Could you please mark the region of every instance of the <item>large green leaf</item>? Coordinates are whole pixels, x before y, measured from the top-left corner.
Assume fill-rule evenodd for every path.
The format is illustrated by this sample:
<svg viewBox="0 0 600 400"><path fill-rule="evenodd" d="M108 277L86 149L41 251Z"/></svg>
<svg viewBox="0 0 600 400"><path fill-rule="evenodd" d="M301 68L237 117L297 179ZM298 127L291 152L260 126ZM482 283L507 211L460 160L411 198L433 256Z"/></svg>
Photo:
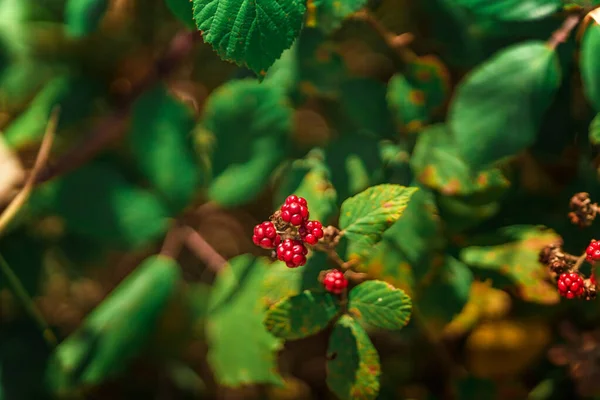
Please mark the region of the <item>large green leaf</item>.
<svg viewBox="0 0 600 400"><path fill-rule="evenodd" d="M301 0L283 0L278 2L269 0L193 0L194 16L198 29L202 31L204 40L211 45L222 59L246 66L258 74L264 75L269 67L280 57L284 50L289 49L301 30L306 5Z"/></svg>
<svg viewBox="0 0 600 400"><path fill-rule="evenodd" d="M493 280L495 277L506 278L510 281L509 287L517 288L518 293L524 300L544 304L556 304L559 300L559 296L555 287L546 280L548 273L538 260L539 251L547 245L554 243L560 238L554 231L536 226L516 225L503 228L494 234L472 238L472 245L462 250L460 257L466 263L484 274L489 271Z"/></svg>
<svg viewBox="0 0 600 400"><path fill-rule="evenodd" d="M472 71L458 87L451 103L448 120L462 158L474 169L479 169L508 156L512 156L534 143L544 114L551 103L560 84L561 74L556 54L545 42L527 41L504 49Z"/></svg>
<svg viewBox="0 0 600 400"><path fill-rule="evenodd" d="M121 372L127 364L142 348L156 327L156 323L169 301L179 288L180 276L180 269L175 260L160 255L147 258L89 315L78 329L56 348L47 369L50 386L58 394L68 393L82 385L95 385Z"/></svg>
<svg viewBox="0 0 600 400"><path fill-rule="evenodd" d="M169 212L155 195L132 185L115 169L103 162L94 162L78 169L57 181L48 183L50 211L64 218L68 230L85 237L120 246L139 246L157 238L168 229Z"/></svg>
<svg viewBox="0 0 600 400"><path fill-rule="evenodd" d="M417 143L410 161L414 173L421 183L447 196L465 196L483 192L502 192L510 185L500 170L496 168L483 171L473 175L465 163L458 154L458 150L453 137L444 124L438 124L429 127L419 134Z"/></svg>
<svg viewBox="0 0 600 400"><path fill-rule="evenodd" d="M593 106L596 112L600 112L600 62L597 58L598 51L600 48L600 26L593 21L587 28L582 41L581 48L580 61L581 75L583 82L583 89L586 96Z"/></svg>
<svg viewBox="0 0 600 400"><path fill-rule="evenodd" d="M279 207L284 201L286 197L292 193L307 200L310 210L311 219L320 221L325 224L337 211L337 193L330 181L331 174L329 168L323 161L323 154L320 149L316 149L308 154L306 158L296 160L291 164L290 168L283 171L283 177L275 199L275 208Z"/></svg>
<svg viewBox="0 0 600 400"><path fill-rule="evenodd" d="M174 211L178 211L188 205L200 183L200 169L196 161L191 133L195 123L193 115L186 105L175 99L169 94L164 86L159 85L143 94L136 102L133 109L133 116L131 124L131 131L128 136L133 155L142 171L152 184L173 207Z"/></svg>
<svg viewBox="0 0 600 400"><path fill-rule="evenodd" d="M358 11L367 5L368 0L348 0L344 1L328 0L308 0L315 8L316 20L314 21L314 25L328 35L340 27L345 18Z"/></svg>
<svg viewBox="0 0 600 400"><path fill-rule="evenodd" d="M288 340L295 340L316 334L326 328L330 322L337 314L339 310L339 304L336 298L331 294L324 292L313 292L307 290L295 296L285 298L268 309L265 321L265 325L270 332L277 337Z"/></svg>
<svg viewBox="0 0 600 400"><path fill-rule="evenodd" d="M490 17L495 19L511 21L523 21L540 19L548 16L559 10L563 3L561 0L498 0L491 2L487 0L454 0L457 4L467 9L474 14L480 16Z"/></svg>
<svg viewBox="0 0 600 400"><path fill-rule="evenodd" d="M379 328L391 330L398 330L408 324L412 310L412 303L410 297L403 291L394 287L387 283L382 281L373 280L362 283L351 290L349 294L349 313L358 319L364 321L367 325Z"/></svg>
<svg viewBox="0 0 600 400"><path fill-rule="evenodd" d="M209 190L210 198L221 205L230 206L242 204L255 198L268 182L271 173L285 157L287 140L292 128L292 112L283 93L273 86L263 85L254 80L241 80L228 83L213 92L206 105L198 141L204 143L211 155L212 169L214 179Z"/></svg>
<svg viewBox="0 0 600 400"><path fill-rule="evenodd" d="M65 15L66 33L72 37L80 37L85 36L95 31L109 5L109 0L68 0L65 7Z"/></svg>
<svg viewBox="0 0 600 400"><path fill-rule="evenodd" d="M222 385L234 387L242 385L266 383L277 384L283 382L276 371L276 351L281 348L281 342L267 331L263 323L265 316L265 307L261 295L262 282L270 267L266 259L258 259L250 255L241 255L230 260L229 265L218 275L210 298L206 331L209 347L208 359L218 380Z"/></svg>
<svg viewBox="0 0 600 400"><path fill-rule="evenodd" d="M348 241L347 255L349 259L356 258L361 259L367 257L372 251L372 246L379 242L385 231L401 217L409 202L411 197L418 189L399 185L384 184L371 187L355 196L348 199L341 206L339 225L344 236Z"/></svg>
<svg viewBox="0 0 600 400"><path fill-rule="evenodd" d="M196 28L195 22L193 18L193 5L191 0L165 0L167 6L174 16L188 28L195 30Z"/></svg>
<svg viewBox="0 0 600 400"><path fill-rule="evenodd" d="M364 329L353 319L347 315L343 315L336 324L329 340L328 352L330 359L327 364L327 384L331 391L342 400L351 400L360 399L367 400L377 398L380 386L379 379L381 368L378 354Z"/></svg>

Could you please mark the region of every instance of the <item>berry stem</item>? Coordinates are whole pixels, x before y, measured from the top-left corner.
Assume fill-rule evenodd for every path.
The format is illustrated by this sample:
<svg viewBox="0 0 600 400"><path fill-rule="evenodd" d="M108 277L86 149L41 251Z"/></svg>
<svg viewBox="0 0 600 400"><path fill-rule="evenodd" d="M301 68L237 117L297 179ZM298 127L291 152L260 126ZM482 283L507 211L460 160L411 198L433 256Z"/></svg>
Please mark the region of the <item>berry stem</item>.
<svg viewBox="0 0 600 400"><path fill-rule="evenodd" d="M585 262L587 255L585 251L582 255L577 258L577 260L573 266L573 271L578 271L583 263Z"/></svg>

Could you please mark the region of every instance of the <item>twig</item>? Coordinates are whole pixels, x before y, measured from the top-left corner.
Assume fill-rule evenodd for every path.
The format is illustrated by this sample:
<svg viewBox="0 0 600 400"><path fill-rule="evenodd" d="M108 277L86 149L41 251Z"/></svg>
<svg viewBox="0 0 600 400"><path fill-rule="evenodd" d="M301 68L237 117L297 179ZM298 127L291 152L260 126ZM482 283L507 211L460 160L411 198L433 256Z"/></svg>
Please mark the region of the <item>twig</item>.
<svg viewBox="0 0 600 400"><path fill-rule="evenodd" d="M181 227L178 221L175 221L172 226L167 233L163 242L160 252L160 254L171 258L177 258L183 246L181 231Z"/></svg>
<svg viewBox="0 0 600 400"><path fill-rule="evenodd" d="M556 49L559 44L567 41L572 31L578 24L582 17L579 13L568 17L559 28L559 29L555 31L547 42L547 45L552 49Z"/></svg>
<svg viewBox="0 0 600 400"><path fill-rule="evenodd" d="M577 260L574 265L573 268L574 271L578 271L586 259L587 255L585 251Z"/></svg>
<svg viewBox="0 0 600 400"><path fill-rule="evenodd" d="M0 254L0 270L6 278L11 289L22 305L31 317L37 324L42 332L45 341L52 347L56 346L58 340L37 308L18 278L14 273L4 257Z"/></svg>
<svg viewBox="0 0 600 400"><path fill-rule="evenodd" d="M211 270L217 273L221 271L227 264L227 260L223 257L194 229L188 226L182 226L180 229L184 244Z"/></svg>
<svg viewBox="0 0 600 400"><path fill-rule="evenodd" d="M59 108L55 107L51 113L41 145L33 167L22 188L5 209L0 216L0 234L5 230L8 225L13 219L21 208L26 202L32 190L38 175L42 168L48 160L54 139L59 115Z"/></svg>
<svg viewBox="0 0 600 400"><path fill-rule="evenodd" d="M190 32L186 31L175 35L163 57L156 62L154 70L148 77L133 88L128 96L118 103L118 109L94 126L81 142L77 144L58 160L56 165L46 169L38 175L37 184L45 182L55 177L69 172L79 167L92 158L107 146L122 135L121 129L127 120L132 106L135 101L143 92L168 75L187 57L192 50L196 42L200 40L201 36L199 32Z"/></svg>

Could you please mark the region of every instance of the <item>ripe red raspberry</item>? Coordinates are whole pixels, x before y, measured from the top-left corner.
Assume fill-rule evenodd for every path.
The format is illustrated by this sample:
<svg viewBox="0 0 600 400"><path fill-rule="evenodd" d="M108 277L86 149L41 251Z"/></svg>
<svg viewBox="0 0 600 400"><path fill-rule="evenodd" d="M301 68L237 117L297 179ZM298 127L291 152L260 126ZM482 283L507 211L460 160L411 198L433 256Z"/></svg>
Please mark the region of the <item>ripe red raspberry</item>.
<svg viewBox="0 0 600 400"><path fill-rule="evenodd" d="M309 213L306 200L304 198L295 196L296 195L291 195L287 197L284 205L282 205L281 210L281 217L284 221L296 226L300 226L303 222L308 220Z"/></svg>
<svg viewBox="0 0 600 400"><path fill-rule="evenodd" d="M569 299L582 296L585 291L584 283L582 278L579 274L575 273L562 273L557 281L557 285L560 295Z"/></svg>
<svg viewBox="0 0 600 400"><path fill-rule="evenodd" d="M254 227L254 233L252 238L255 245L259 246L266 249L272 249L279 245L281 241L280 237L277 233L276 229L273 223L269 221L266 221L260 224L259 224Z"/></svg>
<svg viewBox="0 0 600 400"><path fill-rule="evenodd" d="M279 260L284 261L289 268L295 268L304 265L306 262L306 254L309 252L302 242L294 239L285 239L277 248L277 257Z"/></svg>
<svg viewBox="0 0 600 400"><path fill-rule="evenodd" d="M348 286L348 282L344 275L341 271L337 270L331 270L324 276L323 283L327 291L334 294L340 294Z"/></svg>
<svg viewBox="0 0 600 400"><path fill-rule="evenodd" d="M600 260L600 242L595 240L592 240L586 250L586 258L588 262L592 263L596 261Z"/></svg>
<svg viewBox="0 0 600 400"><path fill-rule="evenodd" d="M323 236L323 228L321 222L317 221L307 221L300 227L299 232L301 239L306 243L311 245L315 245Z"/></svg>

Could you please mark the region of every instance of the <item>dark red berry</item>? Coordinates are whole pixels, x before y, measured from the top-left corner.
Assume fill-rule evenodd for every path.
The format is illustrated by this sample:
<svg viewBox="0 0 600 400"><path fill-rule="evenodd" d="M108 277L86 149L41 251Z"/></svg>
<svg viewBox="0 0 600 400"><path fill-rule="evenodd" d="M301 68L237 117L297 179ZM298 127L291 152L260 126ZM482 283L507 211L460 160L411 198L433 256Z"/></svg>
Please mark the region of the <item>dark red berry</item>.
<svg viewBox="0 0 600 400"><path fill-rule="evenodd" d="M596 261L600 260L600 242L595 240L592 240L586 250L586 258L588 262L592 263Z"/></svg>
<svg viewBox="0 0 600 400"><path fill-rule="evenodd" d="M304 198L295 196L296 195L289 195L284 204L281 208L281 217L284 221L296 226L300 226L303 222L308 221L309 213L306 200Z"/></svg>
<svg viewBox="0 0 600 400"><path fill-rule="evenodd" d="M259 224L254 227L254 231L252 239L255 245L259 246L266 249L272 249L281 243L281 239L277 232L275 227L273 223L269 221L266 221L260 224Z"/></svg>
<svg viewBox="0 0 600 400"><path fill-rule="evenodd" d="M579 274L575 273L562 273L557 282L557 287L561 296L571 299L582 296L585 291L584 283L582 278Z"/></svg>
<svg viewBox="0 0 600 400"><path fill-rule="evenodd" d="M286 263L287 267L291 268L295 268L304 265L306 262L306 257L308 250L301 241L293 239L285 239L282 243L278 245L277 250L277 258L282 261Z"/></svg>
<svg viewBox="0 0 600 400"><path fill-rule="evenodd" d="M299 232L301 239L306 243L311 245L315 245L323 236L323 229L322 224L318 221L307 221L300 227Z"/></svg>
<svg viewBox="0 0 600 400"><path fill-rule="evenodd" d="M348 282L344 275L341 271L337 270L332 270L327 273L323 279L323 284L326 290L331 293L336 294L340 294L348 286Z"/></svg>

